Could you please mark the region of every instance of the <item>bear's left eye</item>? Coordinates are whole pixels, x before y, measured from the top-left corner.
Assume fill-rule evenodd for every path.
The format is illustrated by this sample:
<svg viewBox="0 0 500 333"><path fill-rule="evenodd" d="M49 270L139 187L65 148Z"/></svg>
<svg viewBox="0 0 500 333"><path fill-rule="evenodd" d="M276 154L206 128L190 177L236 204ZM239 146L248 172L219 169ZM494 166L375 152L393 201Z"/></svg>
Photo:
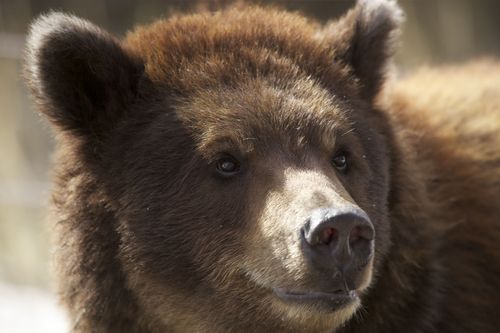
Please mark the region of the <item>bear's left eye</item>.
<svg viewBox="0 0 500 333"><path fill-rule="evenodd" d="M216 165L216 169L219 174L226 177L235 175L235 174L239 173L240 169L240 164L238 160L234 157L228 154L225 154L225 155L217 160Z"/></svg>
<svg viewBox="0 0 500 333"><path fill-rule="evenodd" d="M339 152L341 153L338 153L333 157L332 162L333 166L338 170L342 172L346 172L348 167L348 158L347 153L343 152Z"/></svg>

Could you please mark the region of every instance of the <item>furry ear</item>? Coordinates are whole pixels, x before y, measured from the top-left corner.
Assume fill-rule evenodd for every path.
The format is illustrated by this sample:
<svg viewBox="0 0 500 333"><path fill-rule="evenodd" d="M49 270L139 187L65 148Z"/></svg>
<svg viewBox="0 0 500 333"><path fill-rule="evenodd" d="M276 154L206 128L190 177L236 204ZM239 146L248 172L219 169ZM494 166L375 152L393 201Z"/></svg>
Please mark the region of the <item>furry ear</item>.
<svg viewBox="0 0 500 333"><path fill-rule="evenodd" d="M50 13L37 19L31 26L27 42L27 49L25 55L25 74L29 85L39 104L40 111L59 129L81 135L99 138L112 128L123 115L129 103L133 101L143 69L141 61L128 54L114 37L89 22L76 17L59 13Z"/></svg>
<svg viewBox="0 0 500 333"><path fill-rule="evenodd" d="M358 0L357 5L343 17L339 20L327 24L318 35L322 41L331 44L335 55L334 61L339 61L350 67L362 86L362 95L370 101L374 99L383 84L388 65L392 59L395 51L395 41L398 34L400 25L404 19L404 14L395 0Z"/></svg>

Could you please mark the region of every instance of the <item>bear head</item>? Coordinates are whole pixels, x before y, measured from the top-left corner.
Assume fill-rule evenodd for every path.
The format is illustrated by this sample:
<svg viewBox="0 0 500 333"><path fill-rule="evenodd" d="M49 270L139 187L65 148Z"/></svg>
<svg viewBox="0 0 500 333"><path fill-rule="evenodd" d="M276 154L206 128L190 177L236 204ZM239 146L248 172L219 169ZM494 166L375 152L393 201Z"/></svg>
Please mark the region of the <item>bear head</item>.
<svg viewBox="0 0 500 333"><path fill-rule="evenodd" d="M394 1L363 0L340 19L322 26L299 15L274 9L238 5L216 12L172 17L135 30L121 41L85 20L55 12L39 18L31 28L26 57L26 73L41 113L51 122L65 154L58 155L67 164L77 164L98 187L103 199L97 204L113 218L115 270L120 270L125 288L132 293L146 319L173 330L188 331L281 331L322 331L338 327L354 315L374 280L391 243L387 199L390 188L390 130L384 115L375 106L375 99L383 84L393 52L393 43L402 15ZM108 252L106 244L93 244L94 252ZM73 229L86 222L75 219ZM85 211L86 202L75 202Z"/></svg>

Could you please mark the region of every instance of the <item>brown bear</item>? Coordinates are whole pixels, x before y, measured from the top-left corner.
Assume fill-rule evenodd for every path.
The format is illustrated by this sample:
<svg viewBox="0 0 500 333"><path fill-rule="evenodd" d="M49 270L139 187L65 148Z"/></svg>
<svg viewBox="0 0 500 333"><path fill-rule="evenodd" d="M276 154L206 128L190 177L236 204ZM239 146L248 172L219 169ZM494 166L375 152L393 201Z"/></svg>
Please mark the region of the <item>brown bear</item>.
<svg viewBox="0 0 500 333"><path fill-rule="evenodd" d="M387 80L402 14L394 0L362 0L343 17L323 26L298 14L265 7L238 4L219 11L174 16L136 29L121 41L85 20L55 12L41 17L31 26L26 55L26 74L42 115L52 123L58 143L53 205L56 236L56 261L60 296L69 313L74 332L497 332L500 326L500 66L491 60L459 67L423 70L402 81Z"/></svg>

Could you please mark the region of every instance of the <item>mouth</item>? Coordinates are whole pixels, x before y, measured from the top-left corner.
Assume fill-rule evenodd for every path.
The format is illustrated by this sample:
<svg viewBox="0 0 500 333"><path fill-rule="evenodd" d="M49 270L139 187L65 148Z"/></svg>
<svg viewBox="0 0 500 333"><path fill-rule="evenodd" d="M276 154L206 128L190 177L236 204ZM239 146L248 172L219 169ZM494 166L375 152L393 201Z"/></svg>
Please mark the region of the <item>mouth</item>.
<svg viewBox="0 0 500 333"><path fill-rule="evenodd" d="M358 301L359 301L359 296L356 290L347 291L323 292L299 292L287 290L279 288L274 288L273 290L275 294L279 299L288 304L314 307L319 310L330 311L335 311L347 306L351 305Z"/></svg>

